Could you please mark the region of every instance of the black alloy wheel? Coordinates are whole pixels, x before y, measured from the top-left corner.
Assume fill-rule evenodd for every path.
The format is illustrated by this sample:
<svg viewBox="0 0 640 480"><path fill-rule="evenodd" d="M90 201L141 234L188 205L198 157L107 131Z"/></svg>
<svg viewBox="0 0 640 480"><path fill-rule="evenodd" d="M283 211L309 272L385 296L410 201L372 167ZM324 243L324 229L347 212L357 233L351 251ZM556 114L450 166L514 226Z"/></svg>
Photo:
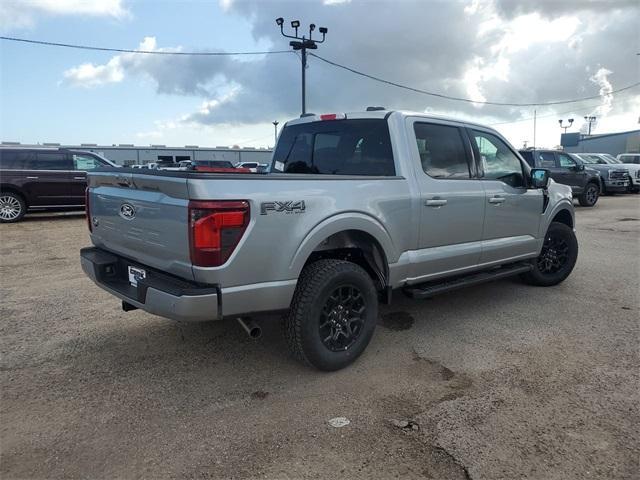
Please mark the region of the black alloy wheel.
<svg viewBox="0 0 640 480"><path fill-rule="evenodd" d="M364 297L358 288L352 285L344 285L336 288L328 298L321 312L319 326L320 337L324 345L331 351L343 351L349 349L357 340L362 332L365 319L366 307Z"/></svg>

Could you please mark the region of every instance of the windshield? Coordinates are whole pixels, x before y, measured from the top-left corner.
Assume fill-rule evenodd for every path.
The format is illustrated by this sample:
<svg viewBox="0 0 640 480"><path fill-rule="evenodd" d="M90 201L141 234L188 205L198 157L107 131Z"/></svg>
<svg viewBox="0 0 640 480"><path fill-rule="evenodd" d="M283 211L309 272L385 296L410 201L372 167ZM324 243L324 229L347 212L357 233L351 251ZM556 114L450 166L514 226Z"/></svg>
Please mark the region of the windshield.
<svg viewBox="0 0 640 480"><path fill-rule="evenodd" d="M607 163L614 164L621 164L622 162L616 159L616 158L609 154L602 154L602 158L603 157Z"/></svg>
<svg viewBox="0 0 640 480"><path fill-rule="evenodd" d="M606 165L608 162L598 156L590 154L582 154L578 155L574 155L579 158L586 164L597 164Z"/></svg>

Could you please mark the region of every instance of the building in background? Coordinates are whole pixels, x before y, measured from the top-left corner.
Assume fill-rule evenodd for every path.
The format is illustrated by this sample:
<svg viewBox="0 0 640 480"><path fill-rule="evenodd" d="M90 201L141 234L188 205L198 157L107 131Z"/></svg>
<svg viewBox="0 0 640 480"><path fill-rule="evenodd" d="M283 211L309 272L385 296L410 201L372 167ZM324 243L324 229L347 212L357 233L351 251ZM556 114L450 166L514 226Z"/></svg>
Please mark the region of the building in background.
<svg viewBox="0 0 640 480"><path fill-rule="evenodd" d="M13 142L1 142L4 146L36 147L54 147L88 151L94 152L106 158L119 165L126 166L153 163L175 163L185 160L198 161L215 160L228 161L235 165L242 162L256 162L264 164L270 163L272 154L271 150L263 148L233 148L225 146L215 147L201 147L194 145L187 145L183 147L168 147L164 145L136 146L132 144L123 144L107 146L102 146L95 144L63 145L56 143L46 143L39 145L30 145Z"/></svg>
<svg viewBox="0 0 640 480"><path fill-rule="evenodd" d="M640 130L632 130L632 131L604 134L584 135L580 133L567 133L561 135L561 144L564 150L571 153L584 153L588 152L595 153L608 153L614 156L623 153L640 153Z"/></svg>

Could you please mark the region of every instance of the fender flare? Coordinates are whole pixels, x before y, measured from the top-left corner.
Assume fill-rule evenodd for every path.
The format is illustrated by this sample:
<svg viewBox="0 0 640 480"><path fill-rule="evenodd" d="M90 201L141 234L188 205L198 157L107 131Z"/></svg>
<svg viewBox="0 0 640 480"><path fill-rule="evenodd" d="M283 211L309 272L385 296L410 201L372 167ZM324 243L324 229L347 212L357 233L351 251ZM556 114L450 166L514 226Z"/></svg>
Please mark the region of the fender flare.
<svg viewBox="0 0 640 480"><path fill-rule="evenodd" d="M544 221L541 225L539 238L543 238L548 230L550 224L559 212L563 210L567 210L570 215L572 219L572 223L575 229L575 213L573 208L573 204L567 199L563 199L556 203L551 210L548 211L544 218Z"/></svg>
<svg viewBox="0 0 640 480"><path fill-rule="evenodd" d="M368 215L358 212L343 212L322 220L307 234L298 247L289 265L289 269L292 274L291 278L298 278L308 258L319 245L330 236L345 231L361 231L370 235L376 240L382 249L388 263L394 263L398 259L398 254L391 237L382 224L376 219Z"/></svg>

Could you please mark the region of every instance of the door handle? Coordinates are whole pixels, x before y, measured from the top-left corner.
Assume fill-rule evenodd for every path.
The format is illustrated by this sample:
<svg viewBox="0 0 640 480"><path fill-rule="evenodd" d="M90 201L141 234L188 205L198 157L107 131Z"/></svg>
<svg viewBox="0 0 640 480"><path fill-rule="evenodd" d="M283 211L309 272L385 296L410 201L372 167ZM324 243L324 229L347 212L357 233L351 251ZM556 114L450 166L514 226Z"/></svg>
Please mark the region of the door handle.
<svg viewBox="0 0 640 480"><path fill-rule="evenodd" d="M500 196L495 196L488 199L489 203L494 204L500 204L504 202L505 200L505 198Z"/></svg>
<svg viewBox="0 0 640 480"><path fill-rule="evenodd" d="M34 176L28 176L25 178L30 179L37 179L40 177Z"/></svg>
<svg viewBox="0 0 640 480"><path fill-rule="evenodd" d="M79 180L84 180L87 178L83 176L75 176L74 179Z"/></svg>
<svg viewBox="0 0 640 480"><path fill-rule="evenodd" d="M445 199L441 199L436 197L436 198L426 200L425 202L425 206L438 207L439 207L443 206L447 204L447 200Z"/></svg>

